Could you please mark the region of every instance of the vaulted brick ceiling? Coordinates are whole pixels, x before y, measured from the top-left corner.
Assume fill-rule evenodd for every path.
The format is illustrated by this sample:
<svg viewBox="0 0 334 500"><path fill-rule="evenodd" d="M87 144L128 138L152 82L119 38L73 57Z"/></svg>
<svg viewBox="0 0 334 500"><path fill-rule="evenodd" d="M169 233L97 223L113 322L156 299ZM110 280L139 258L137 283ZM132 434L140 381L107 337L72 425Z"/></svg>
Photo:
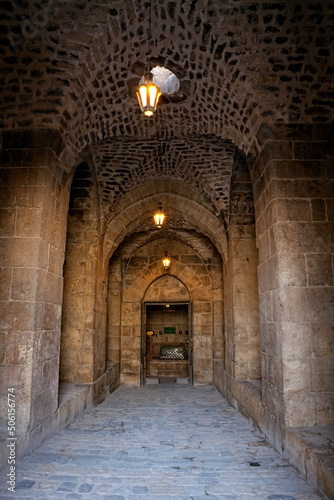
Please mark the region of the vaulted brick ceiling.
<svg viewBox="0 0 334 500"><path fill-rule="evenodd" d="M2 36L5 68L2 72L2 83L5 89L5 100L2 109L7 127L43 126L59 127L80 148L82 143L113 136L147 137L173 137L212 134L247 146L253 138L258 120L309 121L313 119L323 121L330 120L330 105L326 91L330 91L334 65L330 57L333 29L334 4L330 1L264 1L234 0L218 1L152 0L153 61L165 65L179 77L184 101L161 105L155 119L147 120L140 115L134 92L146 63L148 22L148 2L141 0L103 1L44 0L40 3L12 0L1 3L4 14Z"/></svg>
<svg viewBox="0 0 334 500"><path fill-rule="evenodd" d="M101 144L92 147L92 152L97 173L97 178L103 205L104 213L112 210L124 193L129 191L148 179L155 179L170 176L198 189L210 200L218 214L222 211L226 213L228 206L231 173L235 148L232 144L212 137L197 139L174 139L167 141L148 140L144 142L140 141L105 141Z"/></svg>
<svg viewBox="0 0 334 500"><path fill-rule="evenodd" d="M299 123L332 121L333 115L333 82L334 66L331 52L333 45L334 3L328 0L314 1L185 0L152 0L152 62L167 67L178 76L181 86L177 95L162 99L155 117L149 120L141 115L134 93L147 63L149 2L145 0L81 0L46 0L33 4L27 1L9 0L1 3L3 17L1 35L3 101L1 105L1 127L9 129L26 128L57 128L76 155L87 146L91 147L104 209L113 207L122 194L147 178L168 175L181 179L203 191L219 212L227 208L234 144L248 152L256 150L256 134L262 122L271 121Z"/></svg>

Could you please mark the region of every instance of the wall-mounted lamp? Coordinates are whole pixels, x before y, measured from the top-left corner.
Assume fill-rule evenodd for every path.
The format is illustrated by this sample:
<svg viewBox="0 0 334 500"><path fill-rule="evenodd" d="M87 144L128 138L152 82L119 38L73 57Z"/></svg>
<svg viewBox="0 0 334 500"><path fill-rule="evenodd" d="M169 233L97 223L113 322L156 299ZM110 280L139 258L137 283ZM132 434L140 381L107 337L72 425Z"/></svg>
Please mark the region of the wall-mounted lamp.
<svg viewBox="0 0 334 500"><path fill-rule="evenodd" d="M163 262L164 269L167 270L168 270L169 267L171 262L168 256L168 252L166 250L165 255L165 256L162 262Z"/></svg>
<svg viewBox="0 0 334 500"><path fill-rule="evenodd" d="M164 220L165 216L162 210L162 207L161 202L159 202L157 212L155 213L153 217L154 217L155 224L157 228L161 228Z"/></svg>

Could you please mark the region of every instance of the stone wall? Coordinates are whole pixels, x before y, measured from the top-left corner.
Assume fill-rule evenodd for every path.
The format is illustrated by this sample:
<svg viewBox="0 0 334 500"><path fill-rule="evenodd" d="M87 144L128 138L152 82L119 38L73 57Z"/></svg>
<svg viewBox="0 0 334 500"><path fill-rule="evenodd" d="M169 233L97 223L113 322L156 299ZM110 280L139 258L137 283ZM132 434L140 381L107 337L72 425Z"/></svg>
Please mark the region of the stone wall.
<svg viewBox="0 0 334 500"><path fill-rule="evenodd" d="M259 250L259 280L261 319L263 389L263 404L281 423L288 427L309 426L333 422L333 350L332 337L333 305L333 259L332 213L334 186L332 161L326 152L328 128L319 126L291 127L274 130L263 129L262 136L265 140L263 150L253 169L254 192L257 221L257 238ZM275 132L275 137L266 139L268 135Z"/></svg>
<svg viewBox="0 0 334 500"><path fill-rule="evenodd" d="M89 383L94 380L92 369L93 365L93 335L95 320L95 288L98 252L97 201L94 195L92 175L88 163L82 163L76 169L71 188L66 237L66 253L64 267L64 293L62 317L62 331L60 361L60 382Z"/></svg>
<svg viewBox="0 0 334 500"><path fill-rule="evenodd" d="M106 360L107 364L111 362L120 363L120 353L121 331L121 313L122 291L122 261L121 257L111 257L109 265L107 301L107 318L106 341Z"/></svg>
<svg viewBox="0 0 334 500"><path fill-rule="evenodd" d="M333 335L333 207L334 186L332 138L330 128L325 126L262 126L258 138L263 150L255 161L248 157L254 194L256 225L256 240L259 262L258 270L261 348L261 379L248 381L233 370L233 363L237 357L227 342L226 363L216 360L214 370L214 383L227 400L258 425L272 444L285 455L314 486L331 498L333 490L333 480L327 439L329 426L333 424L333 372L334 368ZM233 280L225 270L226 328L226 335L233 339L232 328L234 288ZM241 244L244 237L241 231L235 244ZM229 258L225 269L230 269L232 253L228 252ZM241 255L247 255L247 245ZM237 331L233 342L238 343ZM235 197L231 191L231 204Z"/></svg>
<svg viewBox="0 0 334 500"><path fill-rule="evenodd" d="M225 295L225 318L226 352L225 363L227 372L234 378L242 380L256 380L261 379L259 303L257 272L258 256L255 239L255 220L252 187L247 165L244 155L237 150L235 156L232 177L230 200L230 211L229 226L227 231L228 237L228 249L226 262L224 267Z"/></svg>
<svg viewBox="0 0 334 500"><path fill-rule="evenodd" d="M64 257L66 217L68 193L62 186L62 169L56 156L58 135L54 133L43 137L45 146L42 150L38 146L42 138L26 132L25 134L6 134L2 136L0 197L1 211L1 315L1 377L2 404L6 404L8 387L14 387L20 396L20 410L17 415L17 431L26 431L37 426L57 408L60 330L62 297L62 270ZM1 418L5 419L7 408L1 407ZM3 427L7 423L2 421Z"/></svg>
<svg viewBox="0 0 334 500"><path fill-rule="evenodd" d="M98 262L93 267L94 259L91 250L96 242L96 222L94 236L87 208L83 206L83 196L75 198L79 206L74 207L71 200L71 212L67 221L70 192L67 172L58 158L69 159L57 132L22 133L2 133L0 203L1 217L0 230L1 264L0 319L1 428L6 429L7 393L9 387L14 387L20 399L15 428L19 433L26 432L36 444L65 423L67 417L58 418L55 413L59 404L59 355L62 350L62 359L71 358L71 362L62 370L61 381L80 383L92 383L92 403L102 399L109 390L117 387L119 378L119 367L112 363L106 371L105 356L105 301L106 291L102 279L102 254L95 258ZM68 235L67 260L67 274L64 288L63 275L66 239ZM81 337L82 345L78 347L78 336L82 331L85 335ZM91 309L87 308L91 298L95 301ZM82 182L85 168L81 168L81 177L78 182ZM76 242L70 250L72 236ZM63 321L63 331L61 347L61 325ZM86 314L91 315L90 323ZM99 282L95 288L95 278ZM77 185L78 192L83 188Z"/></svg>
<svg viewBox="0 0 334 500"><path fill-rule="evenodd" d="M231 403L253 416L271 441L281 447L288 428L334 424L333 363L333 236L334 209L333 136L328 124L333 122L333 1L278 1L186 2L161 0L153 6L153 28L159 26L152 49L152 64L165 66L176 74L181 84L178 94L161 99L156 115L150 121L141 115L134 92L145 68L148 27L145 1L126 0L109 5L99 2L45 2L37 5L11 0L2 3L3 21L0 37L2 60L0 226L0 337L1 419L5 414L7 383L20 391L17 431L46 435L56 427L59 384L59 352L61 384L86 384L90 387L74 397L93 405L120 382L139 385L141 379L142 305L154 293L164 300L161 259L167 248L173 260L169 273L185 285L191 305L195 383L212 383L215 362L215 383ZM165 229L158 233L152 226L152 215L160 201L167 213ZM179 296L180 288L167 285L168 297ZM40 19L47 20L38 26L33 23Z"/></svg>
<svg viewBox="0 0 334 500"><path fill-rule="evenodd" d="M190 300L193 310L194 383L212 383L213 369L213 351L215 347L220 348L220 355L223 347L222 288L222 274L221 261L217 253L212 246L206 244L201 247L206 251L202 256L195 253L190 246L165 237L141 246L135 253L127 256L126 246L119 250L119 254L123 254L123 277L122 284L115 285L115 265L119 270L118 252L112 260L110 269L109 294L113 292L113 287L122 288L122 297L120 323L120 329L118 324L118 309L114 311L114 319L111 309L109 315L108 335L112 336L112 332L118 332L113 335L113 342L121 348L117 353L121 360L121 383L139 385L141 378L141 365L140 350L142 335L142 303L147 300L166 301ZM164 286L159 286L160 279L167 279L161 262L166 249L171 257L171 265L167 275L174 276L173 281L164 282ZM184 286L179 287L179 283L184 283L188 291L184 294ZM154 281L153 288L149 287ZM110 307L114 308L110 300Z"/></svg>
<svg viewBox="0 0 334 500"><path fill-rule="evenodd" d="M333 372L334 368L333 339L333 199L334 188L332 139L329 126L276 126L271 127L263 126L258 138L263 147L261 154L255 161L250 163L255 205L256 225L256 238L259 254L258 280L259 284L262 384L256 383L249 390L236 380L247 380L247 376L233 369L233 361L238 361L238 328L232 333L232 319L238 312L238 303L232 302L235 297L233 277L226 273L225 285L227 306L226 335L234 340L234 344L227 339L226 365L216 364L215 383L230 402L252 417L258 423L272 443L280 449L284 449L285 429L289 428L333 425ZM236 248L243 243L243 232L235 242ZM229 259L226 269L233 265L233 255L228 251ZM243 258L248 256L247 245L242 251ZM255 399L250 395L258 392L261 396ZM240 269L246 270L245 261Z"/></svg>

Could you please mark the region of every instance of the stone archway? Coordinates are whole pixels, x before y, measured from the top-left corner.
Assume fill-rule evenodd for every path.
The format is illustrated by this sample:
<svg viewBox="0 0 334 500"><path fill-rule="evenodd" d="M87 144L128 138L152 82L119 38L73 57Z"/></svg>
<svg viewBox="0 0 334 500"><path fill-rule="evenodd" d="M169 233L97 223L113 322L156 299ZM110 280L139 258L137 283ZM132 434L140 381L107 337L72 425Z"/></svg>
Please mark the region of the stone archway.
<svg viewBox="0 0 334 500"><path fill-rule="evenodd" d="M166 238L144 244L132 255L128 258L126 249L122 248L111 260L108 300L109 307L107 337L107 359L114 362L119 360L121 368L121 383L131 385L140 385L140 355L142 328L142 301L153 298L151 293L153 289L161 300L176 294L178 300L185 299L192 302L193 312L194 356L194 383L212 384L213 376L213 352L217 358L223 358L224 339L223 335L222 264L216 249L213 257L214 248L211 242L207 242L208 248L205 260L195 253L190 246L172 239ZM161 261L161 248L167 248L172 260L170 270L168 274L174 283L183 283L187 290L187 294L180 293L179 285L169 293L159 291L160 279L166 278Z"/></svg>
<svg viewBox="0 0 334 500"><path fill-rule="evenodd" d="M182 281L173 276L167 274L160 277L151 283L145 293L143 301L146 302L168 302L185 301L189 301L190 299L189 291Z"/></svg>
<svg viewBox="0 0 334 500"><path fill-rule="evenodd" d="M173 378L186 378L192 383L193 372L192 367L192 330L190 294L184 283L172 275L166 274L153 281L148 288L143 299L142 314L142 341L141 360L142 382L162 377Z"/></svg>
<svg viewBox="0 0 334 500"><path fill-rule="evenodd" d="M126 209L122 209L108 224L104 237L104 263L106 267L111 256L124 239L135 230L138 223L138 213L141 213L141 221L151 217L156 209L158 201L162 199L164 206L177 207L178 213L182 214L183 218L188 219L191 223L200 233L209 237L219 252L223 256L226 251L227 246L226 237L226 232L221 220L209 209L196 201L192 200L184 193L182 195L168 191L158 195L154 194L147 196L147 186L142 186L145 195L135 202L130 202ZM184 189L188 186L184 184Z"/></svg>

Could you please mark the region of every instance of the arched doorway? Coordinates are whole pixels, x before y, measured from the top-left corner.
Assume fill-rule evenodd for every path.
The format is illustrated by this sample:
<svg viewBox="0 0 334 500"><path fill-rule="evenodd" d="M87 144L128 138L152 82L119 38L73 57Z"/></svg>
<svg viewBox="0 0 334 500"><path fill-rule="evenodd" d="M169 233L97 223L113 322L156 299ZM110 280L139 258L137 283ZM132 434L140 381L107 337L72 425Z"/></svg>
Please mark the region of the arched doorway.
<svg viewBox="0 0 334 500"><path fill-rule="evenodd" d="M165 275L152 282L145 293L142 309L141 371L141 383L148 381L174 380L181 379L193 383L192 331L191 308L190 295L186 286L178 279L171 275Z"/></svg>
<svg viewBox="0 0 334 500"><path fill-rule="evenodd" d="M188 303L188 315L192 314L192 327L187 329L193 333L193 384L211 384L213 380L213 360L223 359L224 338L223 333L223 291L222 262L218 252L207 238L194 233L190 242L199 247L200 253L196 252L191 245L170 237L162 232L159 238L142 242L142 234L137 235L139 246L135 245L136 241L134 237L121 245L110 261L108 298L107 352L106 356L107 362L120 362L120 383L126 385L139 385L143 383L142 354L146 347L146 324L143 309L145 303ZM161 257L167 250L172 262L168 271L163 269ZM183 334L168 334L173 339L176 335L182 338ZM183 327L176 330L184 332L187 328Z"/></svg>
<svg viewBox="0 0 334 500"><path fill-rule="evenodd" d="M161 302L159 303L145 303L143 306L142 351L141 355L142 371L142 383L150 381L167 381L176 382L179 378L184 382L193 383L193 374L192 365L193 361L192 352L191 302Z"/></svg>

